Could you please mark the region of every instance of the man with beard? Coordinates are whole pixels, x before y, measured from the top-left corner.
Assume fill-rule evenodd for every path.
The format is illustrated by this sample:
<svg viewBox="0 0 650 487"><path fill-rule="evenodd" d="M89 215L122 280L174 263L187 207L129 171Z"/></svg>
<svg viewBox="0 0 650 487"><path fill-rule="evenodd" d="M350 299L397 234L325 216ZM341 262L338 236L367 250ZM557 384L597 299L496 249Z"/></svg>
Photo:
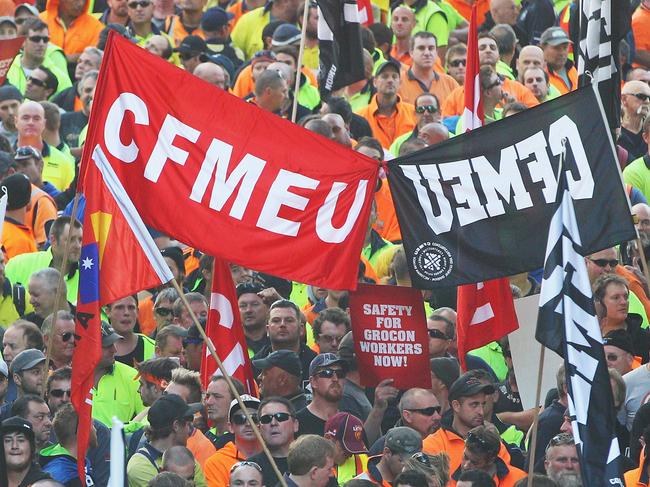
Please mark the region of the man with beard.
<svg viewBox="0 0 650 487"><path fill-rule="evenodd" d="M248 347L249 355L255 354L265 347L270 345L270 341L267 334L267 326L269 311L268 307L262 298L259 294L263 289L261 285L251 282L246 282L241 284L237 285L236 289L240 314Z"/></svg>
<svg viewBox="0 0 650 487"><path fill-rule="evenodd" d="M634 80L626 83L621 90L621 133L616 143L624 148L628 151L630 159L642 158L648 151L648 131L650 127L648 115L650 111L650 86L643 82ZM625 177L627 183L634 184ZM625 170L624 176L629 171ZM646 198L649 196L644 192ZM631 163L629 167L635 164Z"/></svg>
<svg viewBox="0 0 650 487"><path fill-rule="evenodd" d="M16 142L18 134L17 132L16 123L17 112L19 107L23 100L23 96L18 89L11 85L5 85L0 88L0 135L4 136L12 145Z"/></svg>
<svg viewBox="0 0 650 487"><path fill-rule="evenodd" d="M546 470L547 475L559 485L581 485L580 476L580 466L575 443L572 434L561 433L551 439L546 449L544 466ZM570 479L574 481L571 483L567 482Z"/></svg>
<svg viewBox="0 0 650 487"><path fill-rule="evenodd" d="M310 380L310 365L316 354L304 344L305 329L300 319L300 311L296 304L291 301L285 299L281 299L270 305L269 317L267 328L269 339L271 343L260 350L253 358L253 360L264 358L274 351L281 350L291 350L295 352L299 355L301 363L303 380Z"/></svg>
<svg viewBox="0 0 650 487"><path fill-rule="evenodd" d="M315 434L321 436L325 433L325 422L338 412L338 404L343 394L343 385L346 372L346 362L333 353L325 353L317 356L313 359L309 367L309 378L313 393L313 400L308 406L297 414L300 425L298 436L305 434Z"/></svg>

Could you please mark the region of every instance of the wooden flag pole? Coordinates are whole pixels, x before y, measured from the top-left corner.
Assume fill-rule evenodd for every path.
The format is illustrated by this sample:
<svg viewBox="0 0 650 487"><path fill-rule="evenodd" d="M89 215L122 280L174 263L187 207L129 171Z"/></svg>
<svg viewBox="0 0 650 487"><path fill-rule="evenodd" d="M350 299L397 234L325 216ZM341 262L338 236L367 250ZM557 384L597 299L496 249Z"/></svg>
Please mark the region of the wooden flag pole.
<svg viewBox="0 0 650 487"><path fill-rule="evenodd" d="M532 425L530 441L531 447L529 450L529 463L527 483L527 487L532 487L533 478L535 463L536 443L537 439L538 423L540 404L544 360L546 347L542 344L538 369L538 374L536 391L534 420Z"/></svg>
<svg viewBox="0 0 650 487"><path fill-rule="evenodd" d="M296 78L294 88L294 95L291 120L295 124L297 115L298 101L298 93L300 86L301 72L306 36L306 30L308 19L308 15L310 7L310 1L306 0L303 14L301 38L296 69Z"/></svg>
<svg viewBox="0 0 650 487"><path fill-rule="evenodd" d="M205 333L183 292L176 280L172 280L171 283L178 293L181 300L202 337L210 353L216 362L221 373L229 388L231 393L236 399L241 409L244 414L272 467L282 487L287 487L286 482L267 446L263 439L257 426L253 421L248 411L235 387L222 362L219 358L211 341Z"/></svg>
<svg viewBox="0 0 650 487"><path fill-rule="evenodd" d="M74 197L71 217L67 237L64 244L62 263L59 270L60 274L55 297L55 306L52 323L48 337L48 344L46 354L45 366L43 372L43 380L42 397L45 398L47 378L49 371L49 367L51 360L51 352L55 331L55 327L59 311L63 308L61 301L65 277L65 270L67 263L69 254L70 240L71 233L74 226L77 221L76 214L78 207L80 193L76 192ZM67 294L65 301L67 304Z"/></svg>

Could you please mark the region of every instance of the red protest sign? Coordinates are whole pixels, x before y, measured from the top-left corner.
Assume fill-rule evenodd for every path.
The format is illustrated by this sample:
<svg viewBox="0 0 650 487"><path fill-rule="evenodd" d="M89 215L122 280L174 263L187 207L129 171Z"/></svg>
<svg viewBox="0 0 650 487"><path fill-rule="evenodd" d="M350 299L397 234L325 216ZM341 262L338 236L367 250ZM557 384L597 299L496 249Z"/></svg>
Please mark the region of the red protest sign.
<svg viewBox="0 0 650 487"><path fill-rule="evenodd" d="M9 69L12 64L14 59L20 50L26 37L21 36L11 39L0 40L0 84L4 83Z"/></svg>
<svg viewBox="0 0 650 487"><path fill-rule="evenodd" d="M207 254L269 274L330 289L355 289L359 261L379 168L375 161L231 95L153 55L118 35L111 33L99 76L79 178L80 190L84 189L85 169L93 159L105 161L129 197L145 224ZM332 273L333 262L338 270Z"/></svg>
<svg viewBox="0 0 650 487"><path fill-rule="evenodd" d="M414 387L431 388L431 382L428 352L428 337L422 297L419 290L405 287L359 284L357 290L350 293L350 313L357 360L363 386L374 387L383 379L392 378L396 381L392 385L403 390Z"/></svg>

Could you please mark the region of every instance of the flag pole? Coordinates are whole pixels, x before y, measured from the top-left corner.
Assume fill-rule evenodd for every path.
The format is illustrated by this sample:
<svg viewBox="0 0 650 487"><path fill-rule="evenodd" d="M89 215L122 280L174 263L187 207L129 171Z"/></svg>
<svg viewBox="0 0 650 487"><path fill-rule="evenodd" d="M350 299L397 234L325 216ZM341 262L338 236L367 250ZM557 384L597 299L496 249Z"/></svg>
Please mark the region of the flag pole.
<svg viewBox="0 0 650 487"><path fill-rule="evenodd" d="M52 323L48 337L48 346L46 352L45 366L43 372L43 384L46 384L49 371L49 367L51 360L51 352L55 331L55 327L59 311L63 308L60 303L65 276L65 270L69 254L70 235L74 226L77 221L76 214L78 207L80 193L75 192L73 203L72 212L67 237L64 244L62 263L59 270L60 272L55 298L55 306ZM45 398L45 387L43 387L41 393L42 397ZM66 300L67 303L67 295Z"/></svg>
<svg viewBox="0 0 650 487"><path fill-rule="evenodd" d="M291 120L294 124L296 121L298 102L298 93L300 85L301 73L304 50L306 35L306 30L308 19L308 15L310 7L310 0L305 0L305 4L302 23L302 30L299 51L296 69L296 78L294 88L294 96L292 110Z"/></svg>
<svg viewBox="0 0 650 487"><path fill-rule="evenodd" d="M650 274L647 263L644 249L641 241L639 236L635 239L638 248L639 254L641 261L641 266L644 276L646 280L646 285L650 286Z"/></svg>
<svg viewBox="0 0 650 487"><path fill-rule="evenodd" d="M539 405L541 397L541 391L543 371L543 367L546 347L542 344L538 369L535 404L535 412L531 433L531 447L529 451L529 463L527 483L527 487L532 487L533 483L533 478L535 463L536 443L537 439L539 412L540 407Z"/></svg>
<svg viewBox="0 0 650 487"><path fill-rule="evenodd" d="M176 290L183 304L202 337L209 351L217 364L220 371L229 388L231 393L238 403L253 431L271 465L282 487L287 487L286 482L267 446L263 439L257 426L253 421L247 409L235 387L222 362L219 358L211 341L207 336L203 328L200 324L197 318L178 283L174 279L170 282Z"/></svg>

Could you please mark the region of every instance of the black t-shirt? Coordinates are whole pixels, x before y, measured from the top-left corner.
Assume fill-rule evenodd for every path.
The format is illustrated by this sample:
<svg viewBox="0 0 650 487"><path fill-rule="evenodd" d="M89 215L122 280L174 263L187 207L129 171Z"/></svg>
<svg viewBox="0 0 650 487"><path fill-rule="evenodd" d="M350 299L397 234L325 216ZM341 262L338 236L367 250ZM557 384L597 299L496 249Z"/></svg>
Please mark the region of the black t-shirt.
<svg viewBox="0 0 650 487"><path fill-rule="evenodd" d="M299 421L299 429L297 436L308 434L314 434L320 436L324 436L325 425L326 421L316 416L309 411L308 408L306 408L298 412L296 416Z"/></svg>
<svg viewBox="0 0 650 487"><path fill-rule="evenodd" d="M523 411L523 407L521 403L520 393L512 391L509 381L506 378L506 380L497 384L497 388L499 392L499 397L494 407L494 412L498 414L502 412L519 412Z"/></svg>
<svg viewBox="0 0 650 487"><path fill-rule="evenodd" d="M131 367L135 367L135 364L144 361L144 340L142 336L138 336L136 347L129 353L125 355L120 356L116 355L114 359Z"/></svg>
<svg viewBox="0 0 650 487"><path fill-rule="evenodd" d="M247 459L247 460L258 464L262 468L263 482L263 486L273 486L279 483L279 481L265 453L262 452ZM286 457L273 457L276 464L282 475L288 472L288 462Z"/></svg>
<svg viewBox="0 0 650 487"><path fill-rule="evenodd" d="M637 133L636 134L621 126L621 132L617 142L622 147L628 151L630 161L636 159L647 153L648 147L642 136L642 130Z"/></svg>

